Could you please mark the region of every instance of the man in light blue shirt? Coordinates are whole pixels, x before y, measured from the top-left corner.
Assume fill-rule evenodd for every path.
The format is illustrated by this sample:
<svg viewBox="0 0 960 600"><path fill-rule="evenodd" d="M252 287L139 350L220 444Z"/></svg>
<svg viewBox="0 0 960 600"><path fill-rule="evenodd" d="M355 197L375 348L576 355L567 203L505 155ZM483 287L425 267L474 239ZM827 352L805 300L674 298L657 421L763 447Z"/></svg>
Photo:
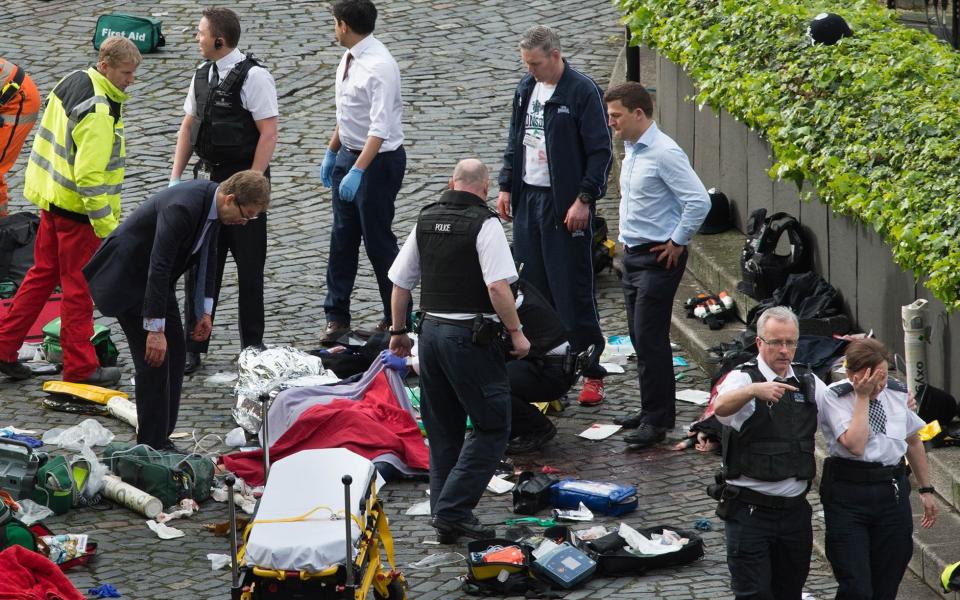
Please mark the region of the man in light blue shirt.
<svg viewBox="0 0 960 600"><path fill-rule="evenodd" d="M659 130L651 118L653 105L650 95L640 83L628 82L609 89L604 96L610 126L625 145L625 155L621 169L620 242L624 244L623 282L630 337L636 351L642 408L633 414L614 420L619 424L638 429L624 438L629 443L645 447L663 440L675 423L675 391L669 333L673 299L684 271L687 258L686 247L706 217L711 205L706 189L690 165L687 156L673 140Z"/></svg>

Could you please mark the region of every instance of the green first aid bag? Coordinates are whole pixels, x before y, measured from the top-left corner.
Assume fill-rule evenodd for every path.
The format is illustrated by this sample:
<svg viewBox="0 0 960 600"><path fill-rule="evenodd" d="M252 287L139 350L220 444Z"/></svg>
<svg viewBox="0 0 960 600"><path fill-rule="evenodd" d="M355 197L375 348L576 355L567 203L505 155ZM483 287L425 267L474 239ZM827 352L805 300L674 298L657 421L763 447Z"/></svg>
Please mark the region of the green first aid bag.
<svg viewBox="0 0 960 600"><path fill-rule="evenodd" d="M189 497L201 503L210 497L213 483L214 465L212 461L199 455L186 455L178 453L153 449L145 445L120 442L112 442L105 447L103 455L105 464L123 481L159 499L165 508L175 505L182 499Z"/></svg>
<svg viewBox="0 0 960 600"><path fill-rule="evenodd" d="M113 366L117 365L118 351L110 336L111 332L109 327L94 324L94 334L91 338L91 342L94 346L99 361L102 366ZM60 341L61 319L57 317L41 328L44 335L41 345L46 360L52 363L63 364L63 355Z"/></svg>
<svg viewBox="0 0 960 600"><path fill-rule="evenodd" d="M73 475L72 469L64 456L53 456L38 470L36 487L34 493L34 501L53 510L55 514L60 515L66 513L74 504L79 495Z"/></svg>
<svg viewBox="0 0 960 600"><path fill-rule="evenodd" d="M150 53L156 51L158 47L165 46L165 39L161 31L161 21L156 19L116 13L102 15L98 18L93 39L94 49L98 50L105 39L112 36L119 36L124 37L132 41L141 53Z"/></svg>

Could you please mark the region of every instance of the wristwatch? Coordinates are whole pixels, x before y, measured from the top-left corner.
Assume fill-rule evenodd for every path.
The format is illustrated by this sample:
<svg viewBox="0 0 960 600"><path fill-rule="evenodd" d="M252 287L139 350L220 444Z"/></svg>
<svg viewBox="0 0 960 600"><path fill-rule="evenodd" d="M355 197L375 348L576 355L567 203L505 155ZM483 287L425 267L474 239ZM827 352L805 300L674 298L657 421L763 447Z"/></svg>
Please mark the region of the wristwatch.
<svg viewBox="0 0 960 600"><path fill-rule="evenodd" d="M399 329L395 329L391 326L388 330L390 335L393 336L404 335L408 333L407 327L405 326Z"/></svg>
<svg viewBox="0 0 960 600"><path fill-rule="evenodd" d="M930 494L935 493L935 489L932 485L930 486L919 487L917 490L919 494Z"/></svg>
<svg viewBox="0 0 960 600"><path fill-rule="evenodd" d="M596 198L590 194L586 192L581 191L577 197L577 200L589 206L595 205Z"/></svg>

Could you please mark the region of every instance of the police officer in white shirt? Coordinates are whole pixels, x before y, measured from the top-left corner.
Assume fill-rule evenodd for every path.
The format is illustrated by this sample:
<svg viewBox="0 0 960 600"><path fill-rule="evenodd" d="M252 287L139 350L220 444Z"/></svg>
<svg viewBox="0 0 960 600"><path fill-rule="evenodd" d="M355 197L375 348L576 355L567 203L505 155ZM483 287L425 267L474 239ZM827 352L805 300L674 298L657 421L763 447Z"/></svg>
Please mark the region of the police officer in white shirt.
<svg viewBox="0 0 960 600"><path fill-rule="evenodd" d="M826 391L826 386L804 365L792 363L799 337L798 319L788 307L778 306L767 309L758 320L756 342L760 351L756 361L745 363L729 373L719 387L714 412L724 426L723 443L722 481L712 494L719 502L717 513L726 523L727 558L733 593L739 599L799 600L808 573L812 547L811 508L805 497L815 473L814 440L817 424L817 401Z"/></svg>
<svg viewBox="0 0 960 600"><path fill-rule="evenodd" d="M421 409L430 449L430 499L433 522L442 543L453 543L460 536L480 539L494 537L494 530L481 524L472 513L505 451L511 428L511 394L503 350L498 340L501 327L508 332L515 357L524 358L531 347L522 330L510 285L518 276L501 223L485 203L489 188L487 167L479 160L469 159L460 162L439 201L426 206L389 272L393 285L390 351L399 356L409 356L412 343L407 334L407 318L412 289L420 282L420 306L424 313L418 345L421 388ZM474 426L465 444L465 417L470 416Z"/></svg>
<svg viewBox="0 0 960 600"><path fill-rule="evenodd" d="M845 353L847 378L829 386L820 405L820 423L830 456L824 463L820 489L826 525L826 552L838 583L837 599L895 599L903 575L912 555L912 512L909 498L910 488L904 455L919 484L919 496L923 509L921 527L932 527L937 515L924 447L916 432L925 424L908 406L907 388L904 384L888 376L888 352L879 341L872 339L851 341Z"/></svg>
<svg viewBox="0 0 960 600"><path fill-rule="evenodd" d="M361 239L375 273L382 301L383 315L377 328L383 332L390 322L390 300L392 285L387 273L398 252L397 240L392 231L395 200L403 180L406 158L403 144L401 89L399 67L387 48L373 36L378 11L370 0L338 0L332 7L337 42L346 49L336 72L336 125L320 169L321 182L331 190L334 215L326 277L327 293L324 304L327 323L321 342L332 342L351 328L350 300L357 272Z"/></svg>
<svg viewBox="0 0 960 600"><path fill-rule="evenodd" d="M191 155L195 152L200 159L193 170L196 178L222 182L237 172L250 169L270 177L269 165L278 139L278 100L274 78L257 58L237 50L241 32L239 16L228 8L212 7L204 9L195 37L204 62L196 70L183 106L185 114L179 131L170 179L171 187L180 181ZM216 289L213 298L203 298L202 284L197 291L194 281L205 279L205 274L192 267L185 279L185 331L191 331L195 322L205 315L214 316L227 254L232 254L237 266L239 323L241 348L262 345L265 326L264 311L264 272L267 243L267 214L263 213L243 226L229 225L221 227L215 248L202 248L203 257L209 251L217 251ZM207 352L208 341L198 342L187 337L185 373L191 373L200 366L200 355Z"/></svg>

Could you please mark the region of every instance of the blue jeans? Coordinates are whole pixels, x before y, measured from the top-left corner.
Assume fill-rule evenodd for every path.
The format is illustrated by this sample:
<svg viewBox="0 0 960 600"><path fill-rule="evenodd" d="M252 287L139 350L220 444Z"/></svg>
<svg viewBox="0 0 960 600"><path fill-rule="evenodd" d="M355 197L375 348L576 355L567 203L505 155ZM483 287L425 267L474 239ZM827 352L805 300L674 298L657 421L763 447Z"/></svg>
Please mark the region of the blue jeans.
<svg viewBox="0 0 960 600"><path fill-rule="evenodd" d="M597 363L606 343L599 322L595 298L592 250L593 229L592 216L586 230L571 233L556 218L551 190L523 184L518 198L513 199L514 232L513 247L515 262L523 264L521 276L539 290L557 311L570 336L573 350L579 353L594 344L593 359L583 373L586 377L603 377L605 372Z"/></svg>
<svg viewBox="0 0 960 600"><path fill-rule="evenodd" d="M909 482L905 474L898 478L899 491L895 491L892 481L861 483L834 480L829 483L829 492L822 497L826 527L825 543L827 557L831 564L838 586L836 598L840 600L861 599L883 600L896 598L899 585L913 553L912 529L913 525L909 495Z"/></svg>
<svg viewBox="0 0 960 600"><path fill-rule="evenodd" d="M332 175L332 200L334 216L326 276L327 293L324 305L327 320L349 325L351 320L350 303L358 268L360 244L362 240L375 274L382 302L383 317L388 323L391 319L390 299L392 291L392 283L388 277L388 271L398 252L397 239L392 230L396 198L402 183L406 164L406 157L403 146L393 151L379 153L365 171L353 202L343 202L339 196L339 187L342 180L353 166L359 154L341 146Z"/></svg>
<svg viewBox="0 0 960 600"><path fill-rule="evenodd" d="M427 319L423 324L419 340L420 352L421 414L429 442L430 464L430 491L431 513L452 521L471 518L473 511L503 456L510 433L510 389L502 349L496 344L483 346L472 343L470 327L440 323ZM471 418L474 430L464 439L467 415Z"/></svg>

